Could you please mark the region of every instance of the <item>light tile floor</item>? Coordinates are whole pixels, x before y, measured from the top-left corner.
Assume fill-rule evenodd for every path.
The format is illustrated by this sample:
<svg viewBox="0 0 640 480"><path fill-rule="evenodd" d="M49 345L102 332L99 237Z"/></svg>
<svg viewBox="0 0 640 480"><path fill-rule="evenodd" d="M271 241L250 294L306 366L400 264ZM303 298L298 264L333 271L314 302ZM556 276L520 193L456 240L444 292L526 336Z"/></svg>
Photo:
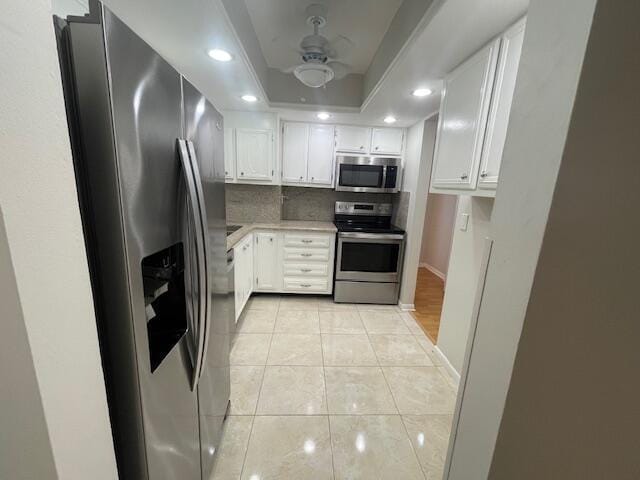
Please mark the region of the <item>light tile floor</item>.
<svg viewBox="0 0 640 480"><path fill-rule="evenodd" d="M271 479L441 479L455 401L456 385L433 352L433 345L412 317L392 306L335 304L327 297L261 295L252 297L238 324L231 350L231 407L211 480L228 479L264 480Z"/></svg>

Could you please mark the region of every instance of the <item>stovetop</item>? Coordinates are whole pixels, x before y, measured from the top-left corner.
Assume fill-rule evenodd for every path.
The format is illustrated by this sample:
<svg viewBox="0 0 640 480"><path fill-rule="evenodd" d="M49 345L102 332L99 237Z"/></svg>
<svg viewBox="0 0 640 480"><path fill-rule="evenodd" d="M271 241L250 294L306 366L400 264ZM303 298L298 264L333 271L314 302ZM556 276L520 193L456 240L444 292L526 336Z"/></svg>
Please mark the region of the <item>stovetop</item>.
<svg viewBox="0 0 640 480"><path fill-rule="evenodd" d="M405 231L391 224L386 225L372 224L356 224L337 221L333 221L336 227L339 232L360 232L365 233L396 234L404 234Z"/></svg>

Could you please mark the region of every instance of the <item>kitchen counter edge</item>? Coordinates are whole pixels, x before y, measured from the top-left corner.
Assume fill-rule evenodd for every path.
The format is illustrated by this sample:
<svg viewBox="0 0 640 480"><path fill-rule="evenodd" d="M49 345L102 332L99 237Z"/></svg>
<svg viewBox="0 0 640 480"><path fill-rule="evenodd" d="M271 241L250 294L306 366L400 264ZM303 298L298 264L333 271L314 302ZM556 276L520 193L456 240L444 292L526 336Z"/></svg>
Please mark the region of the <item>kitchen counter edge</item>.
<svg viewBox="0 0 640 480"><path fill-rule="evenodd" d="M308 231L330 233L336 233L337 229L332 222L310 221L284 221L277 223L258 223L242 224L242 227L227 237L227 251L231 250L237 244L247 235L252 232L258 230L281 230Z"/></svg>

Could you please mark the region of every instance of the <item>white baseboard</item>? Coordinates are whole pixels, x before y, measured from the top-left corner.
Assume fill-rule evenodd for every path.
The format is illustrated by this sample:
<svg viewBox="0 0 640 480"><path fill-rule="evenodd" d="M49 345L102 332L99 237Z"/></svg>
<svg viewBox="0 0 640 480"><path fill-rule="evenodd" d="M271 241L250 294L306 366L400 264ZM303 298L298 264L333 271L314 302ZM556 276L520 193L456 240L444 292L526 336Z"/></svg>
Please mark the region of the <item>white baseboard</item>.
<svg viewBox="0 0 640 480"><path fill-rule="evenodd" d="M415 311L415 305L413 304L407 304L399 303L398 306L402 311Z"/></svg>
<svg viewBox="0 0 640 480"><path fill-rule="evenodd" d="M425 268L433 273L444 281L446 281L446 274L445 274L434 267L426 263L421 263L420 262L419 267Z"/></svg>
<svg viewBox="0 0 640 480"><path fill-rule="evenodd" d="M447 371L453 378L458 385L460 381L460 375L437 345L434 346L434 351L437 355L441 361L443 365Z"/></svg>

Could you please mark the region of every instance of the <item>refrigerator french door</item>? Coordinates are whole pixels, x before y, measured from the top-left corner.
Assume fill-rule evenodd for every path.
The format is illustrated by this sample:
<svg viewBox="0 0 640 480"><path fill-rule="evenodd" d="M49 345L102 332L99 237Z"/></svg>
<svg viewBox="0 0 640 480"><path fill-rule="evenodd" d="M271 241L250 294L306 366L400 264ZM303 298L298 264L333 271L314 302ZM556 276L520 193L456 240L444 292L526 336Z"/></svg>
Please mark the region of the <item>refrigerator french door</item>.
<svg viewBox="0 0 640 480"><path fill-rule="evenodd" d="M94 1L91 16L57 21L64 85L83 225L85 232L108 400L120 479L208 479L229 398L228 337L226 262L222 118L199 92L110 11Z"/></svg>

